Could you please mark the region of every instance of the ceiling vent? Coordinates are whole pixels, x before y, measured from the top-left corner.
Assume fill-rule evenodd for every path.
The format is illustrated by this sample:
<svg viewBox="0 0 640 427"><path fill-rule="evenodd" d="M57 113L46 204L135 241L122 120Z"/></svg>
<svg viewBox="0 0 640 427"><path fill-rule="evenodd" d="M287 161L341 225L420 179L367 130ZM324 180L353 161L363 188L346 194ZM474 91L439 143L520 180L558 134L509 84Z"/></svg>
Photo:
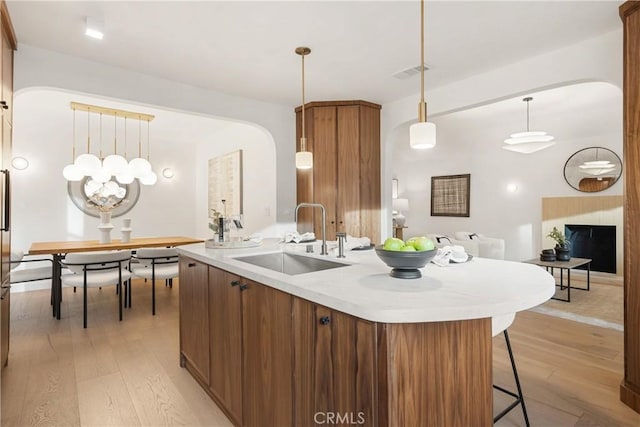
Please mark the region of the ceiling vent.
<svg viewBox="0 0 640 427"><path fill-rule="evenodd" d="M392 75L394 77L402 80L407 79L415 75L420 74L421 70L421 69L420 65L419 65L403 70L397 72ZM429 68L425 63L423 66L425 72L429 70Z"/></svg>

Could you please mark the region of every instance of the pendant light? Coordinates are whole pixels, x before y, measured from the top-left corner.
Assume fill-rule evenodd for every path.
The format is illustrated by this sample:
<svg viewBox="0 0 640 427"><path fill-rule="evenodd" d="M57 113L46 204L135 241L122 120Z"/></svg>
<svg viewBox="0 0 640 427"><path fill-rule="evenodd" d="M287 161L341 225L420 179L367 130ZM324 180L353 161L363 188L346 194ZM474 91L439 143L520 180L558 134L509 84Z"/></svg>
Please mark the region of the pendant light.
<svg viewBox="0 0 640 427"><path fill-rule="evenodd" d="M153 172L149 159L149 155L150 121L154 119L152 115L72 102L70 107L73 111L73 140L72 155L73 163L63 168L63 176L69 181L79 181L86 177L91 177L91 180L100 185L107 183L114 177L119 184L130 184L137 178L142 185L154 185L157 181L157 175ZM75 126L76 110L87 111L87 152L76 157L75 140ZM103 158L102 143L102 119L103 115L113 116L114 122L114 132L113 153ZM130 161L127 160L127 123L129 119L138 121L138 156ZM99 157L91 153L91 114L99 114L100 119L99 123L100 142ZM117 133L117 122L119 118L124 121L124 151L123 155L118 154ZM142 155L142 121L147 122L147 148L146 159Z"/></svg>
<svg viewBox="0 0 640 427"><path fill-rule="evenodd" d="M305 130L305 75L304 58L312 51L307 47L299 47L295 49L296 54L300 55L302 59L302 135L300 139L300 151L296 153L295 161L297 169L311 169L313 166L313 156L311 152L307 151L307 142Z"/></svg>
<svg viewBox="0 0 640 427"><path fill-rule="evenodd" d="M511 151L528 154L547 148L555 144L554 137L542 131L530 131L529 126L529 102L533 100L533 97L526 97L522 100L527 103L527 131L515 133L510 135L510 138L504 140L505 145L501 148Z"/></svg>
<svg viewBox="0 0 640 427"><path fill-rule="evenodd" d="M421 60L420 64L421 74L421 98L418 109L418 122L410 126L410 147L416 149L426 149L434 147L436 144L436 128L435 124L427 121L427 108L425 100L424 77L424 70L425 72L424 61L424 0L421 0Z"/></svg>

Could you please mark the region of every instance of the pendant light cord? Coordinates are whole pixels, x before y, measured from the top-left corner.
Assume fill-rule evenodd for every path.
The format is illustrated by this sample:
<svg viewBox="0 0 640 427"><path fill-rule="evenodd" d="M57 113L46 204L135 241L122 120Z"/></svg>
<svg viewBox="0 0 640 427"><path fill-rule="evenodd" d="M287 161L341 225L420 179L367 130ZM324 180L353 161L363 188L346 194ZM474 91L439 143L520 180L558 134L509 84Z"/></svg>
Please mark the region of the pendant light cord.
<svg viewBox="0 0 640 427"><path fill-rule="evenodd" d="M73 112L73 135L72 154L72 164L75 160L76 156L76 110L74 107Z"/></svg>
<svg viewBox="0 0 640 427"><path fill-rule="evenodd" d="M87 130L87 154L91 154L90 145L90 110L89 108L87 111L87 121L88 125Z"/></svg>
<svg viewBox="0 0 640 427"><path fill-rule="evenodd" d="M425 92L424 85L424 0L421 0L421 62L420 66L421 72L421 103L425 103L425 99L424 92Z"/></svg>
<svg viewBox="0 0 640 427"><path fill-rule="evenodd" d="M302 129L301 150L302 152L306 151L306 142L305 119L305 70L304 61L305 55L303 54L301 55L302 59Z"/></svg>
<svg viewBox="0 0 640 427"><path fill-rule="evenodd" d="M527 100L527 132L531 131L530 130L530 115L529 104L530 100Z"/></svg>

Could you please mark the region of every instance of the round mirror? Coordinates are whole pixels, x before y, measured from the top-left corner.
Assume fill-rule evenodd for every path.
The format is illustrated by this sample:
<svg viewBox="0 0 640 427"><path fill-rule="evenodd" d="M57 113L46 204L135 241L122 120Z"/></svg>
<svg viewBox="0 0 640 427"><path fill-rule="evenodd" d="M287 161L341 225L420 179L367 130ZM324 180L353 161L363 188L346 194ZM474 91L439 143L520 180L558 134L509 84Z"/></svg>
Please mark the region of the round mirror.
<svg viewBox="0 0 640 427"><path fill-rule="evenodd" d="M79 181L68 181L68 194L75 206L87 215L98 217L101 211L108 211L112 212L112 217L118 217L130 211L137 202L139 197L140 187L137 179L130 184L121 184L114 180L110 180L105 183L100 183L95 181L90 177L86 177Z"/></svg>
<svg viewBox="0 0 640 427"><path fill-rule="evenodd" d="M571 156L564 165L564 175L565 179L570 186L579 191L586 192L597 192L602 191L614 185L620 177L622 172L622 162L618 155L606 148L600 147L590 147L578 151Z"/></svg>

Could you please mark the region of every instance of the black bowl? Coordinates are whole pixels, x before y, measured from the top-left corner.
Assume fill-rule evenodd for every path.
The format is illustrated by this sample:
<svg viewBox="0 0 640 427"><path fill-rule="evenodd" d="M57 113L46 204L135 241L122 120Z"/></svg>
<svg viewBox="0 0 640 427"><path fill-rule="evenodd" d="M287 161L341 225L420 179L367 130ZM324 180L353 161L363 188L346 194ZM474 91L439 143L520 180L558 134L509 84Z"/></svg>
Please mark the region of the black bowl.
<svg viewBox="0 0 640 427"><path fill-rule="evenodd" d="M392 267L390 274L391 277L407 279L410 278L418 278L422 277L421 273L418 269L425 267L428 262L436 256L437 249L426 251L409 251L405 252L401 251L393 251L385 250L380 244L374 248L377 255L387 266Z"/></svg>

